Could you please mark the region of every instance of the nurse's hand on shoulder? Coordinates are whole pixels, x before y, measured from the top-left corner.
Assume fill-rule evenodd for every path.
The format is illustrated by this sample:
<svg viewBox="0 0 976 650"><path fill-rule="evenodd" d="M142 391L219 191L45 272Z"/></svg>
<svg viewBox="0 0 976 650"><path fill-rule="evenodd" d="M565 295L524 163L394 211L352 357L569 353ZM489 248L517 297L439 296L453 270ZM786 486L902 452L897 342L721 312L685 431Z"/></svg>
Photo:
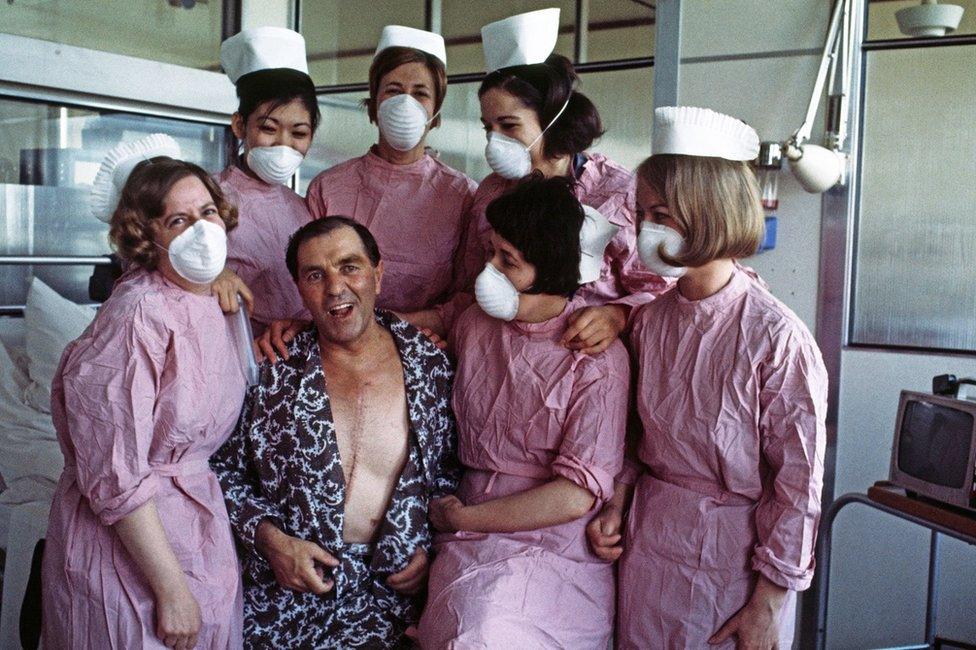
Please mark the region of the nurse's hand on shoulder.
<svg viewBox="0 0 976 650"><path fill-rule="evenodd" d="M760 575L750 601L721 627L719 631L709 639L709 643L715 645L722 643L734 635L738 638L737 648L744 650L769 650L778 648L779 636L779 623L783 603L788 590L773 583L764 576Z"/></svg>
<svg viewBox="0 0 976 650"><path fill-rule="evenodd" d="M432 524L438 531L445 532L455 532L460 528L459 523L459 516L463 510L464 504L456 496L448 496L432 500L429 505L429 517Z"/></svg>
<svg viewBox="0 0 976 650"><path fill-rule="evenodd" d="M592 550L597 557L609 562L617 561L623 552L621 529L623 517L620 507L612 503L607 503L601 510L589 523L586 528L586 534Z"/></svg>
<svg viewBox="0 0 976 650"><path fill-rule="evenodd" d="M239 308L238 293L243 298L249 312L253 314L253 294L237 274L225 267L211 286L211 292L218 300L221 310L225 313L236 313Z"/></svg>
<svg viewBox="0 0 976 650"><path fill-rule="evenodd" d="M268 521L263 521L258 527L255 537L255 543L259 551L267 560L271 566L277 581L282 587L300 592L310 592L316 594L326 593L334 587L334 581L330 578L326 578L323 566L333 568L339 565L339 561L325 550L313 542L289 536Z"/></svg>
<svg viewBox="0 0 976 650"><path fill-rule="evenodd" d="M172 593L162 593L156 597L156 613L157 617L156 634L166 647L181 650L188 650L196 646L198 632L202 625L200 607L185 583L174 587Z"/></svg>
<svg viewBox="0 0 976 650"><path fill-rule="evenodd" d="M395 590L405 594L414 594L419 592L426 583L429 567L428 554L419 547L414 553L406 567L402 570L390 576L387 580L387 584Z"/></svg>
<svg viewBox="0 0 976 650"><path fill-rule="evenodd" d="M297 319L284 319L273 321L263 334L255 339L259 360L267 359L272 363L277 363L278 359L276 352L285 360L289 360L288 345L296 336L308 326L311 322Z"/></svg>
<svg viewBox="0 0 976 650"><path fill-rule="evenodd" d="M586 307L576 310L569 318L569 324L561 340L561 344L572 350L576 350L589 355L600 353L607 349L625 328L627 320L627 308L620 305L609 304L598 307Z"/></svg>
<svg viewBox="0 0 976 650"><path fill-rule="evenodd" d="M448 346L447 342L441 336L427 328L421 328L419 331L425 336L439 349L446 352Z"/></svg>

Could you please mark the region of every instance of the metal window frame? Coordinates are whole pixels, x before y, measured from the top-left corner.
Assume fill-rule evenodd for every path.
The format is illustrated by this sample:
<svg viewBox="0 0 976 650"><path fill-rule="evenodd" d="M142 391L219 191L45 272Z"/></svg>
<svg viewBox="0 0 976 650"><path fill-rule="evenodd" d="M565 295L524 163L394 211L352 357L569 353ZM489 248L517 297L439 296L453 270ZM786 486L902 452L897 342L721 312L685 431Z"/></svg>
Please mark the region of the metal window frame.
<svg viewBox="0 0 976 650"><path fill-rule="evenodd" d="M863 43L867 33L867 0L852 0L851 16L854 39L850 67L849 129L847 141L850 164L849 181L822 194L821 213L820 259L818 274L818 292L815 336L828 374L828 404L826 418L826 443L822 500L822 511L826 513L834 501L842 363L842 355L848 344L855 225L860 203L861 142L863 129L864 71ZM798 639L813 640L817 633L817 603L820 596L819 583L815 583L798 598L800 606ZM821 519L820 530L825 530L826 521Z"/></svg>

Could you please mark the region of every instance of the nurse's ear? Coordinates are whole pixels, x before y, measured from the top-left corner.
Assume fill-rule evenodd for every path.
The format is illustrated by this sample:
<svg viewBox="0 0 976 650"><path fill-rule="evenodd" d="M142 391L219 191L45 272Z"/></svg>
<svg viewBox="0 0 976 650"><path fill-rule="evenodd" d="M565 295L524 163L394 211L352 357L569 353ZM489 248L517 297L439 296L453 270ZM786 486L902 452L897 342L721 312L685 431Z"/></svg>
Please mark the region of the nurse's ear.
<svg viewBox="0 0 976 650"><path fill-rule="evenodd" d="M235 137L239 140L243 142L246 136L246 125L243 118L239 112L235 112L232 116L231 125L231 129Z"/></svg>

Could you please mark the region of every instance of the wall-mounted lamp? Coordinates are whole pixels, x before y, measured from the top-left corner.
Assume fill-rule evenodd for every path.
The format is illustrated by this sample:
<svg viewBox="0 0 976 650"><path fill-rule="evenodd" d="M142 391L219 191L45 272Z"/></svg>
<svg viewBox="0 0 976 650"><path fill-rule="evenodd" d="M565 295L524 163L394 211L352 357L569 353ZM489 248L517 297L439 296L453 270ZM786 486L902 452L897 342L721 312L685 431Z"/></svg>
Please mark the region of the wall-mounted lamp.
<svg viewBox="0 0 976 650"><path fill-rule="evenodd" d="M853 48L854 31L852 27L851 0L837 0L833 9L815 84L808 108L805 120L792 136L780 145L780 152L789 162L791 171L806 191L813 193L823 192L846 180L847 156L842 150L847 137L848 101L850 90L850 65ZM808 143L821 97L828 83L832 91L828 96L828 102L824 146Z"/></svg>
<svg viewBox="0 0 976 650"><path fill-rule="evenodd" d="M960 5L938 4L936 0L922 0L921 5L902 9L896 12L896 18L901 32L906 35L917 37L941 37L956 30L960 23L964 10Z"/></svg>

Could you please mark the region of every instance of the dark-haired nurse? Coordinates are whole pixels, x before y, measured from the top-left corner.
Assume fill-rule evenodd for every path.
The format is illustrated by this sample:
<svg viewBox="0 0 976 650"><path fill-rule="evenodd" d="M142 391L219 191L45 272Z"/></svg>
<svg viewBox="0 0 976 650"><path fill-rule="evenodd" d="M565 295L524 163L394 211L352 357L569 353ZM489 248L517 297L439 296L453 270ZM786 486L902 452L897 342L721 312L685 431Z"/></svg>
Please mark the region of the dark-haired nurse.
<svg viewBox="0 0 976 650"><path fill-rule="evenodd" d="M310 319L285 264L284 255L290 235L311 219L303 199L287 185L309 150L320 116L313 83L308 74L304 38L294 31L275 27L261 27L245 30L223 42L221 48L221 64L236 88L240 106L232 118L232 129L241 146L236 159L219 176L220 186L231 202L238 207L239 226L228 239L227 269L213 285L224 311L236 310L238 291L249 301L253 295L251 319L255 335L259 335L273 320L291 318Z"/></svg>
<svg viewBox="0 0 976 650"><path fill-rule="evenodd" d="M369 96L366 102L368 117L378 128L378 142L365 154L322 172L310 184L306 199L313 218L347 214L372 231L383 253L386 271L377 306L404 314L439 307L455 293L460 272L462 244L476 183L426 151L426 139L430 129L439 125L441 109L447 92L445 43L439 34L403 26L391 25L384 27L369 73Z"/></svg>
<svg viewBox="0 0 976 650"><path fill-rule="evenodd" d="M589 551L584 530L593 513L614 494L614 478L622 467L630 367L623 343L614 340L603 353L586 356L567 349L559 342L571 312L568 297L594 269L613 230L595 210L582 208L565 178L533 178L488 205L493 257L476 280L477 304L464 311L451 335L458 358L452 401L458 424L458 454L465 470L456 496L431 501L430 518L440 531L429 581L427 606L418 629L422 648L608 648L614 620L614 567Z"/></svg>
<svg viewBox="0 0 976 650"><path fill-rule="evenodd" d="M572 181L574 194L582 204L595 208L620 229L605 251L600 278L581 287L571 303L573 312L562 343L589 354L605 350L625 327L631 306L647 303L669 286L668 282L641 266L635 249L639 223L635 216L635 180L630 171L601 154L586 151L604 131L597 107L583 94L575 89L579 80L568 58L553 53L559 26L559 9L546 9L511 17L485 26L481 31L488 74L480 86L481 117L488 139L485 155L493 172L480 183L471 212L475 234L469 238L467 276L477 273L488 257L490 228L485 217L486 206L525 176L534 172L550 177L567 177Z"/></svg>

